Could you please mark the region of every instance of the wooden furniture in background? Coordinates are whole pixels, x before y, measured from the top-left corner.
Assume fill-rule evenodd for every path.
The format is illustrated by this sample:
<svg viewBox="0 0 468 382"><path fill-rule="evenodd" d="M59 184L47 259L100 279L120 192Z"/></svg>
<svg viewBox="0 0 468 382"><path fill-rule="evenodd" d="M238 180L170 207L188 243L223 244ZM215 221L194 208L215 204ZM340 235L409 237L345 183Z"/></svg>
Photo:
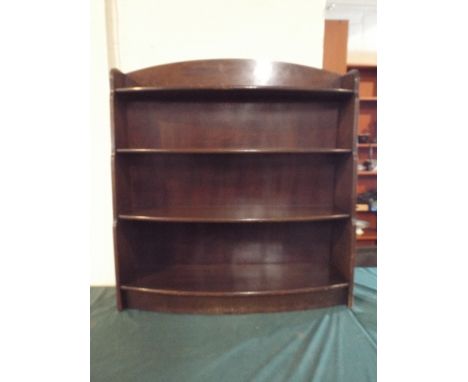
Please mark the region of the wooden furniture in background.
<svg viewBox="0 0 468 382"><path fill-rule="evenodd" d="M344 76L295 64L258 62L249 60L205 60L162 65L124 74L115 69L111 70L111 89L113 138L112 157L113 174L115 258L118 307L172 312L235 313L285 311L352 303L355 201L357 148L355 143L358 83L357 71L353 71Z"/></svg>
<svg viewBox="0 0 468 382"><path fill-rule="evenodd" d="M358 160L360 164L369 159L377 161L377 66L372 64L348 64L348 70L358 70L360 75L360 84L359 88L360 106L358 128L358 134L368 134L371 142L367 143L358 144ZM369 228L365 230L363 236L357 236L357 246L362 247L377 246L377 212L357 212L358 219L368 221L370 224ZM358 171L357 194L363 193L372 190L377 190L377 170L371 171Z"/></svg>
<svg viewBox="0 0 468 382"><path fill-rule="evenodd" d="M326 70L342 74L347 73L347 54L348 32L348 28L349 24L348 20L325 20L324 39L323 65L323 69Z"/></svg>

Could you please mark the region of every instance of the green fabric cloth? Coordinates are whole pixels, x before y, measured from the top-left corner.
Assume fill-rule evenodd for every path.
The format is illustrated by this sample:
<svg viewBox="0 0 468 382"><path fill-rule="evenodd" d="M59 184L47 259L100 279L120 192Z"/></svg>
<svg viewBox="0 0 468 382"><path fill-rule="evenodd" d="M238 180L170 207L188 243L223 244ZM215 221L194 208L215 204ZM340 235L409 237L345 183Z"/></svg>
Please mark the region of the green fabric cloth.
<svg viewBox="0 0 468 382"><path fill-rule="evenodd" d="M351 310L344 306L298 312L220 316L167 314L128 310L118 313L115 307L115 294L113 288L91 287L91 381L134 382L159 381L178 382L190 381L209 382L253 381L266 382L286 381L329 382L337 381L356 382L376 381L376 351L377 347L376 302L377 268L355 268L355 304Z"/></svg>

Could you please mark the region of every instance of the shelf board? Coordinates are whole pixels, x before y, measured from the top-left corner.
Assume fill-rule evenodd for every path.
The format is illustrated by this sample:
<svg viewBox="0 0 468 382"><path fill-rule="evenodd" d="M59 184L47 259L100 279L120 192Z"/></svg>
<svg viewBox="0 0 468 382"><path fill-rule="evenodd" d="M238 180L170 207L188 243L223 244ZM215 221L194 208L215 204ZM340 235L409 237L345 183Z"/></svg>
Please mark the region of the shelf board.
<svg viewBox="0 0 468 382"><path fill-rule="evenodd" d="M254 148L120 148L115 151L120 154L343 154L352 153L352 149L332 148Z"/></svg>
<svg viewBox="0 0 468 382"><path fill-rule="evenodd" d="M377 102L377 97L360 97L360 101L363 102Z"/></svg>
<svg viewBox="0 0 468 382"><path fill-rule="evenodd" d="M377 176L377 171L358 171L358 176Z"/></svg>
<svg viewBox="0 0 468 382"><path fill-rule="evenodd" d="M324 264L308 263L274 263L270 264L210 264L162 265L160 269L142 277L138 277L128 283L123 283L120 288L124 290L168 295L191 296L245 296L268 295L281 295L322 291L340 288L347 288L348 284L338 273L329 267L328 263Z"/></svg>
<svg viewBox="0 0 468 382"><path fill-rule="evenodd" d="M348 70L353 69L375 69L376 71L377 67L377 64L369 63L348 63L347 66Z"/></svg>
<svg viewBox="0 0 468 382"><path fill-rule="evenodd" d="M368 148L372 147L373 148L377 148L377 143L358 143L358 148Z"/></svg>
<svg viewBox="0 0 468 382"><path fill-rule="evenodd" d="M372 210L362 211L362 210L360 211L356 210L356 214L372 214L376 215L377 213L377 211L370 211Z"/></svg>
<svg viewBox="0 0 468 382"><path fill-rule="evenodd" d="M239 95L244 96L261 95L265 96L280 95L286 95L306 97L311 97L319 99L325 99L336 100L345 99L356 94L354 90L341 88L327 89L319 89L297 88L274 86L241 86L205 88L195 87L188 88L184 87L134 87L120 87L113 90L118 95L139 96L137 95L168 96L174 95L177 96L186 95L184 96L199 95Z"/></svg>
<svg viewBox="0 0 468 382"><path fill-rule="evenodd" d="M377 230L375 229L364 229L364 234L356 237L358 241L365 241L363 240L369 241L373 241L377 240Z"/></svg>
<svg viewBox="0 0 468 382"><path fill-rule="evenodd" d="M327 221L332 220L345 219L350 217L350 214L328 208L320 208L308 206L298 206L292 207L288 206L268 205L270 206L247 205L245 206L195 207L180 207L168 209L141 209L119 214L119 218L125 220L147 221L160 222L192 222L215 223L228 223L283 222Z"/></svg>

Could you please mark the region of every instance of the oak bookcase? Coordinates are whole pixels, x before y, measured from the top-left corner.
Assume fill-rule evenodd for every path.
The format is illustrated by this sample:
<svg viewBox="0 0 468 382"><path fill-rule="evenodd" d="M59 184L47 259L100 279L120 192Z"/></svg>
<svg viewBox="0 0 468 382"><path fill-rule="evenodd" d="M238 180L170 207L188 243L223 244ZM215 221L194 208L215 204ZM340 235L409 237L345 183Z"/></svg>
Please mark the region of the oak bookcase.
<svg viewBox="0 0 468 382"><path fill-rule="evenodd" d="M356 137L359 81L357 71L351 71L344 76L296 64L247 60L201 60L161 65L124 74L114 68L111 72L112 139L115 260L118 310L129 308L158 311L200 313L241 313L298 310L342 304L351 305L354 261L354 230L357 144Z"/></svg>

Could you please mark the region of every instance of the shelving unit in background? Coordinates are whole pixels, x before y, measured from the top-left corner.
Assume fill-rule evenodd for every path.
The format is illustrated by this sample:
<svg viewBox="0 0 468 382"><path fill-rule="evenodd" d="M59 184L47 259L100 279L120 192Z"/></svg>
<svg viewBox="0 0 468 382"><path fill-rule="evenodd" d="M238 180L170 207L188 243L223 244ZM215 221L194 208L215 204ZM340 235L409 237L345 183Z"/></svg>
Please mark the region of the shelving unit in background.
<svg viewBox="0 0 468 382"><path fill-rule="evenodd" d="M204 60L163 65L124 74L115 69L111 72L113 140L114 231L118 307L171 312L226 313L242 313L297 310L352 303L355 234L353 224L355 213L356 155L357 71L340 75L300 65L281 63L260 63L250 60Z"/></svg>
<svg viewBox="0 0 468 382"><path fill-rule="evenodd" d="M358 127L358 135L368 134L370 138L370 143L358 143L358 162L362 163L369 158L377 161L377 66L365 64L348 64L346 69L350 70L355 69L359 71L360 79L359 98L360 96L360 107ZM369 228L365 229L363 235L357 237L357 246L362 247L377 246L377 212L360 212L357 212L357 218L363 220L370 222ZM358 171L357 194L363 193L372 190L377 190L377 170L373 171Z"/></svg>

